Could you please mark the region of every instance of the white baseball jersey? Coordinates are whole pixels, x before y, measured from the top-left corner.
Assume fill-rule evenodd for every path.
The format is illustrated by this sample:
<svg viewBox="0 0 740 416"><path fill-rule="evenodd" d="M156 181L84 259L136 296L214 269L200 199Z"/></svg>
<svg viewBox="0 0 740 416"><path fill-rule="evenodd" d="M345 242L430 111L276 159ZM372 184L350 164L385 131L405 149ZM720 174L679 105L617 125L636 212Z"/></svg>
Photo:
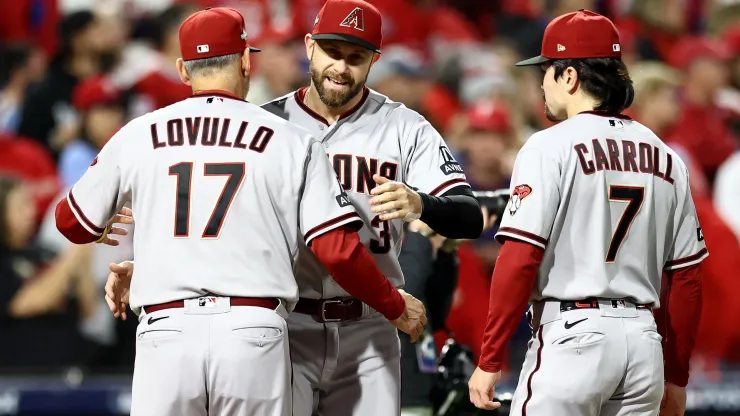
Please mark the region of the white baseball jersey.
<svg viewBox="0 0 740 416"><path fill-rule="evenodd" d="M336 227L352 222L360 223L359 217L343 192L321 146L307 131L244 101L214 94L193 97L138 118L121 129L104 148L80 181L72 188L67 197L77 218L92 234L99 234L109 218L130 199L137 226L134 241L135 272L131 288L132 308L211 294L236 297L274 297L286 300L290 311L297 298L297 287L293 273L298 242L308 241Z"/></svg>
<svg viewBox="0 0 740 416"><path fill-rule="evenodd" d="M645 126L624 116L608 117L586 112L531 136L517 156L511 182L512 194L497 235L524 241L546 249L531 301L547 298L577 300L589 297L630 298L639 303L659 306L661 272L665 269L676 269L701 262L708 254L689 188L687 167L678 156Z"/></svg>
<svg viewBox="0 0 740 416"><path fill-rule="evenodd" d="M397 287L403 287L403 276L397 257L400 252L403 228L403 220L380 221L379 216L371 211L370 192L374 187L373 174L378 174L392 180L402 182L421 192L438 196L457 186L469 186L461 168L454 159L440 134L418 113L372 90L365 88L360 103L331 126L303 103L305 88L263 105L264 109L306 128L321 141L342 186L365 223L359 234L362 242L370 251L383 274ZM316 298L328 298L347 295L315 258L305 244L300 244L301 253L296 265L296 273L301 297Z"/></svg>

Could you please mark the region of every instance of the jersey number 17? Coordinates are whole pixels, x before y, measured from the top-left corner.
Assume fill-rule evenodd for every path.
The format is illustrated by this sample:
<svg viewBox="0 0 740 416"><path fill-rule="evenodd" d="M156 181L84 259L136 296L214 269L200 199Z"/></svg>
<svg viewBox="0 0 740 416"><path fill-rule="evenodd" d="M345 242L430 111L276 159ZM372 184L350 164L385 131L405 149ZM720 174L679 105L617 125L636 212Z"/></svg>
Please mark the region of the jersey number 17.
<svg viewBox="0 0 740 416"><path fill-rule="evenodd" d="M205 163L204 168L204 176L229 176L213 209L205 228L202 233L201 238L218 238L226 216L235 196L243 181L245 174L245 163ZM174 237L189 237L191 194L191 189L193 170L193 162L180 162L169 167L169 175L177 177L174 232Z"/></svg>

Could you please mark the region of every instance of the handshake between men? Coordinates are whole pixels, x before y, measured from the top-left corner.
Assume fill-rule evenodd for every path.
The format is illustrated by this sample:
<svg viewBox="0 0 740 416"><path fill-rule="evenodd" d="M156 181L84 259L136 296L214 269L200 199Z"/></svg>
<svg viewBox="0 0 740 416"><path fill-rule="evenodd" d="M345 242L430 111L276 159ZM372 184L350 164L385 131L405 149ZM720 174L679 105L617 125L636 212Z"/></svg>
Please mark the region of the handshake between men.
<svg viewBox="0 0 740 416"><path fill-rule="evenodd" d="M129 302L131 281L135 263L131 261L125 261L118 264L113 263L109 264L110 272L105 287L105 299L115 318L127 319L127 306ZM394 326L411 337L411 341L415 342L424 331L424 327L427 323L426 310L422 302L403 290L399 290L405 305L403 312L398 318L389 320ZM102 244L114 246L118 245L118 241L110 237L110 235L118 235L125 236L128 232L125 228L115 227L114 224L133 224L132 211L124 207L109 223L106 230L110 230L98 242Z"/></svg>

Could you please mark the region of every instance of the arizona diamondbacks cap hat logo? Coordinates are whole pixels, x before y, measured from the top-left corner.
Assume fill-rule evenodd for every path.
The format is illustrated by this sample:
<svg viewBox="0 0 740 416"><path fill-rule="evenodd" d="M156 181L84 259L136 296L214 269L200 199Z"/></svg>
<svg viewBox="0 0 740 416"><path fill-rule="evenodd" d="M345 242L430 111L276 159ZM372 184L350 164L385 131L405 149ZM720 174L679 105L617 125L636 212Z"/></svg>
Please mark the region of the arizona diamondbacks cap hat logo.
<svg viewBox="0 0 740 416"><path fill-rule="evenodd" d="M344 19L340 25L344 27L351 27L364 32L364 14L361 8L357 7L350 12Z"/></svg>

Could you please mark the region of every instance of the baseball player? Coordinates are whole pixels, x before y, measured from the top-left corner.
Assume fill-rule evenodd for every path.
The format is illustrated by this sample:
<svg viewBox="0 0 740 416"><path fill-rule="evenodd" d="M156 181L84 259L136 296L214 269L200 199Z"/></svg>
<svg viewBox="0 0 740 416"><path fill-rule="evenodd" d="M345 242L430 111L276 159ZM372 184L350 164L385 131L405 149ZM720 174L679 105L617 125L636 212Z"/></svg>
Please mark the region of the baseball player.
<svg viewBox="0 0 740 416"><path fill-rule="evenodd" d="M662 415L683 415L690 357L701 309L701 281L698 264L708 255L689 189L687 168L679 157L646 127L620 113L631 105L634 90L622 58L618 32L610 20L585 9L556 18L546 27L540 55L516 65L539 65L545 71L542 85L547 119L562 122L530 137L517 156L511 182L511 197L496 237L503 244L493 276L487 324L480 361L469 382L470 400L480 409L493 409L501 405L493 400L507 346L528 300L532 303L528 313L533 332L512 404L511 415L657 415L664 397ZM666 272L671 283L667 306L667 325L658 329L651 309L660 306L661 274Z"/></svg>
<svg viewBox="0 0 740 416"><path fill-rule="evenodd" d="M194 13L180 27L181 58L176 62L181 79L193 88L193 97L136 119L121 129L102 150L85 174L56 207L57 228L72 242L80 244L105 239L110 218L130 200L138 227L134 243L137 272L131 282L130 303L135 312L140 310L131 415L292 415L291 370L285 318L297 301L298 290L292 269L299 243L308 248L341 286L415 338L424 330L424 308L419 301L401 293L383 276L356 234L363 223L338 182L320 143L307 131L244 101L248 89L250 52L243 17L233 9L215 8ZM121 304L120 290L112 290L113 306Z"/></svg>
<svg viewBox="0 0 740 416"><path fill-rule="evenodd" d="M403 287L403 276L398 261L404 221L419 219L447 238L477 238L482 230L483 216L461 169L437 131L419 114L366 87L365 82L373 64L380 56L382 39L381 15L374 6L361 0L328 0L318 14L312 33L305 36L307 56L310 61L311 85L265 104L263 108L308 130L319 139L348 198L364 222L359 236L384 274L395 287ZM370 306L343 290L305 243L301 241L295 269L300 297L288 320L293 377L293 411L295 416L310 416L315 409L321 416L391 416L400 414L400 344L396 329ZM125 277L132 266L115 268L108 282Z"/></svg>

